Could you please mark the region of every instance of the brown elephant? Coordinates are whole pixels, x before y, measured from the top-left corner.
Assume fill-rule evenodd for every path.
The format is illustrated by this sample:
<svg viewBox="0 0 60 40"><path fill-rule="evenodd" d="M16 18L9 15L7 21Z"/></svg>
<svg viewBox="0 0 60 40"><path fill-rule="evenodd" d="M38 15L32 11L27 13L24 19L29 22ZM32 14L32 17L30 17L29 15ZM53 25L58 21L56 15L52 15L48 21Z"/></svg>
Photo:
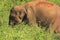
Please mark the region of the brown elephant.
<svg viewBox="0 0 60 40"><path fill-rule="evenodd" d="M50 2L46 2L45 0L45 2L35 1L33 2L29 2L25 4L21 5L19 5L12 7L11 11L10 12L9 21L9 25L13 25L18 24L24 21L25 23L29 23L34 26L40 25L45 27L49 28L50 32L52 29L52 32L56 32L57 29L57 33L58 32L57 28L58 30L60 27L60 7L59 6L55 4Z"/></svg>
<svg viewBox="0 0 60 40"><path fill-rule="evenodd" d="M34 1L48 1L46 0L31 0Z"/></svg>

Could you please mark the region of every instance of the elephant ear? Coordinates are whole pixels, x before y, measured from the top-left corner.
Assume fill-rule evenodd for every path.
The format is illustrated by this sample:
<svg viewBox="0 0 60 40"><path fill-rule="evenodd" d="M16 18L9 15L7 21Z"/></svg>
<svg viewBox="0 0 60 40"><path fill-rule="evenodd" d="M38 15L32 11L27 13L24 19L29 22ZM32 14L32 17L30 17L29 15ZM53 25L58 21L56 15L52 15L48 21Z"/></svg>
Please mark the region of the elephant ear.
<svg viewBox="0 0 60 40"><path fill-rule="evenodd" d="M28 13L29 15L28 11L30 7L29 7L25 5L24 7L23 5L22 11L23 13L21 14L25 14L22 20L22 22L23 20L26 25L29 21L28 18Z"/></svg>
<svg viewBox="0 0 60 40"><path fill-rule="evenodd" d="M27 13L27 18L29 22L29 24L31 24L33 26L37 26L36 21L35 11L33 6L28 6L26 7Z"/></svg>

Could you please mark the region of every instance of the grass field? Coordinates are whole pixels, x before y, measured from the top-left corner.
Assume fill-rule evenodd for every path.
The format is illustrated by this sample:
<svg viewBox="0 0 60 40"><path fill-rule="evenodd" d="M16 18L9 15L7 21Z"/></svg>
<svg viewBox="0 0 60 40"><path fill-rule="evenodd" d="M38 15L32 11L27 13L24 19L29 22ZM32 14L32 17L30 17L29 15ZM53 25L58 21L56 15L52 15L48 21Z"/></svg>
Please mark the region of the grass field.
<svg viewBox="0 0 60 40"><path fill-rule="evenodd" d="M21 0L23 1L19 0L0 0L0 40L60 40L60 34L52 34L48 32L43 29L42 29L39 27L35 28L27 25L21 24L14 26L13 28L10 26L8 24L9 13L12 6L17 5L19 5L23 3L23 4L31 0ZM59 5L60 5L60 0L48 0L55 3Z"/></svg>

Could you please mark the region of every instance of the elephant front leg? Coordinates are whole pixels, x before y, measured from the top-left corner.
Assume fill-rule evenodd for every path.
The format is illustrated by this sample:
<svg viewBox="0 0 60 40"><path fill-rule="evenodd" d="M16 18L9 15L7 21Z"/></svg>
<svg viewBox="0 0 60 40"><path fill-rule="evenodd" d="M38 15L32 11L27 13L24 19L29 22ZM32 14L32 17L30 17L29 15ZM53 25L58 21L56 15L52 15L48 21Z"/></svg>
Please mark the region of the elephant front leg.
<svg viewBox="0 0 60 40"><path fill-rule="evenodd" d="M52 33L56 32L57 34L59 30L60 32L59 28L60 30L60 19L59 18L55 20L53 24L49 27L50 32Z"/></svg>

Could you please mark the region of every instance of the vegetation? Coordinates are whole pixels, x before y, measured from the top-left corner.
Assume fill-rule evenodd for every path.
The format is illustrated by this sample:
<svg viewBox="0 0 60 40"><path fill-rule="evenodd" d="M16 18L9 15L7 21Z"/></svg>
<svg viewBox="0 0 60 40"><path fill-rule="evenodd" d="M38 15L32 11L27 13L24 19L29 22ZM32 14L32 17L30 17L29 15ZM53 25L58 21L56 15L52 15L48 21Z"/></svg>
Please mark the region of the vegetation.
<svg viewBox="0 0 60 40"><path fill-rule="evenodd" d="M9 14L11 7L15 5L19 5L23 3L23 4L29 1L32 1L30 0L0 0L0 40L60 40L60 34L55 34L49 33L47 30L46 32L44 28L42 29L39 27L35 27L35 28L31 26L27 25L25 25L22 23L13 27L9 26L8 24ZM59 5L60 5L60 0L48 0L55 3Z"/></svg>

